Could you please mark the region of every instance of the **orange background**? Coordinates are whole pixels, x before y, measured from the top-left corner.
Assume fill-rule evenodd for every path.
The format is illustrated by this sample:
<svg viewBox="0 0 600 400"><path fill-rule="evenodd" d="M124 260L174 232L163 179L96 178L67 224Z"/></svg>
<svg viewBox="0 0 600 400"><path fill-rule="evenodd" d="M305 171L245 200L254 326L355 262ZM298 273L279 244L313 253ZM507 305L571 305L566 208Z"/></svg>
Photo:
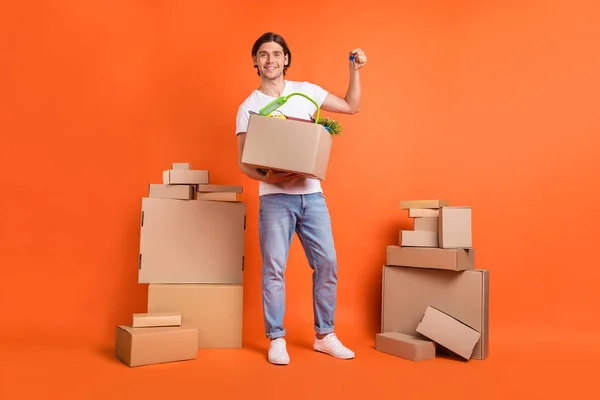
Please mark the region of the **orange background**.
<svg viewBox="0 0 600 400"><path fill-rule="evenodd" d="M285 35L294 57L287 78L312 81L341 96L348 87L347 54L355 46L366 50L369 61L362 73L363 103L361 114L335 117L344 125L345 135L335 139L327 179L323 184L332 216L340 268L337 322L341 339L371 347L380 323L381 270L387 245L398 243L398 230L412 228L405 212L397 208L400 199L443 198L455 205L472 205L477 268L490 269L490 355L500 343L550 343L566 339L583 344L598 333L599 275L595 244L600 202L598 94L600 90L600 5L593 1L441 1L352 3L305 1L299 6L273 2L119 1L80 2L15 2L5 5L0 17L1 48L0 83L3 95L0 195L1 343L71 344L107 348L113 345L115 324L129 323L132 313L145 311L147 287L137 283L140 205L149 183L161 183L161 172L175 161L190 161L195 169L210 169L213 184L243 184L248 211L244 305L244 341L247 346L264 346L260 286L260 259L257 230L257 185L238 171L235 126L236 107L259 83L249 54L254 40L268 29ZM296 238L289 259L287 326L290 337L311 342L310 270Z"/></svg>

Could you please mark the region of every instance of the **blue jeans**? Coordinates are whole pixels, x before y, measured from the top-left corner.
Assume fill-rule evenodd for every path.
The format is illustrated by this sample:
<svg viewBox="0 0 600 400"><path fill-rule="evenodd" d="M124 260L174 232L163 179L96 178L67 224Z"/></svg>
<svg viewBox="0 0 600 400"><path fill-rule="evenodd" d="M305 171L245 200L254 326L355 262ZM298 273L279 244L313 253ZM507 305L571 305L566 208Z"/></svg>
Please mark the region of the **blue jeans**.
<svg viewBox="0 0 600 400"><path fill-rule="evenodd" d="M261 196L259 210L259 237L262 256L262 296L265 328L267 338L276 338L285 336L286 332L283 323L286 296L285 291L285 273L289 250L294 232L296 232L302 245L312 272L312 287L314 322L315 331L319 334L326 334L334 331L334 313L336 305L337 277L337 262L330 217L323 193L305 195L273 194Z"/></svg>

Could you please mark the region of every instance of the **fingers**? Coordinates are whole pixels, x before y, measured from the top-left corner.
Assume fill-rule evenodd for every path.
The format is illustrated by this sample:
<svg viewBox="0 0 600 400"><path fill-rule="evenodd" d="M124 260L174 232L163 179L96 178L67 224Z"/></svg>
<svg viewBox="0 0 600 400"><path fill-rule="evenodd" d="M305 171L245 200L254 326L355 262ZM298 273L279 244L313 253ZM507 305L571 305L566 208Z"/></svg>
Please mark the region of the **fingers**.
<svg viewBox="0 0 600 400"><path fill-rule="evenodd" d="M367 57L365 52L360 48L354 48L350 53L351 56L353 56L353 60L355 65L360 65L360 66L364 65L367 61Z"/></svg>

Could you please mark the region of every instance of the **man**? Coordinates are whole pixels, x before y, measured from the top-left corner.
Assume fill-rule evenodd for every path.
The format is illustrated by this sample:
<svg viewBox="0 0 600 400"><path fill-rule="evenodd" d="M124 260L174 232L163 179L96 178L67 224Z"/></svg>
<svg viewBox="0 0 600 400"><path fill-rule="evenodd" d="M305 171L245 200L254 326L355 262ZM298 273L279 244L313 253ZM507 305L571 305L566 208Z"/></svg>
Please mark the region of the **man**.
<svg viewBox="0 0 600 400"><path fill-rule="evenodd" d="M294 232L298 235L313 273L313 308L316 337L312 348L316 350L344 360L354 358L354 352L344 346L334 333L334 313L336 305L337 275L337 263L330 217L319 180L299 176L295 174L269 171L265 172L244 166L241 161L250 112L257 112L276 97L294 92L300 92L315 100L322 110L339 113L352 114L359 112L361 97L359 71L367 62L366 54L359 48L350 52L349 68L350 72L349 87L345 98L341 98L312 83L285 80L286 71L291 65L292 55L285 41L280 35L269 32L258 38L252 49L254 65L261 80L260 86L250 94L240 106L237 113L236 128L240 169L249 177L259 181L259 238L262 257L262 296L266 336L271 339L268 355L269 362L284 366L291 361L287 352L283 322L285 307L285 272L289 249ZM288 116L307 119L317 111L314 104L301 96L293 96L277 110Z"/></svg>

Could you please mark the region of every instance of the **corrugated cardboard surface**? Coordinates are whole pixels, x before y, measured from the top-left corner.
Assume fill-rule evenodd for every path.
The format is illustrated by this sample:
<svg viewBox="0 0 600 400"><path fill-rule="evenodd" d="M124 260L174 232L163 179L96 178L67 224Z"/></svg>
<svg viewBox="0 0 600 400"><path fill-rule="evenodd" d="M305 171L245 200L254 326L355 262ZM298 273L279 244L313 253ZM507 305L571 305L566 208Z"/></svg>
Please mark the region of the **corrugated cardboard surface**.
<svg viewBox="0 0 600 400"><path fill-rule="evenodd" d="M444 269L457 271L470 269L474 269L474 249L452 249L430 248L404 247L391 245L387 247L386 260L386 265L436 269Z"/></svg>
<svg viewBox="0 0 600 400"><path fill-rule="evenodd" d="M185 201L166 199L142 198L142 223L140 236L139 283L243 283L246 203L241 202Z"/></svg>
<svg viewBox="0 0 600 400"><path fill-rule="evenodd" d="M472 248L472 215L470 207L464 207L444 207L440 209L439 216L439 225L438 229L439 235L439 247L444 248Z"/></svg>
<svg viewBox="0 0 600 400"><path fill-rule="evenodd" d="M376 350L412 361L421 361L435 358L436 354L436 348L434 342L426 339L420 338L415 335L409 335L396 332L385 332L376 335Z"/></svg>
<svg viewBox="0 0 600 400"><path fill-rule="evenodd" d="M158 327L136 328L125 326L118 326L116 329L115 346L115 356L125 364L132 367L154 364L187 360L196 359L198 350L197 346L198 336L198 332L196 328L184 326L176 327Z"/></svg>
<svg viewBox="0 0 600 400"><path fill-rule="evenodd" d="M458 355L468 360L471 356L475 345L480 339L480 333L449 315L433 307L428 307L423 317L416 330L421 334Z"/></svg>
<svg viewBox="0 0 600 400"><path fill-rule="evenodd" d="M417 335L416 328L423 317L428 306L437 308L463 322L480 333L481 337L474 349L472 358L483 359L487 357L488 351L488 318L489 290L489 270L479 270L453 271L407 267L383 266L382 308L382 323L381 332L399 332L412 335Z"/></svg>
<svg viewBox="0 0 600 400"><path fill-rule="evenodd" d="M275 170L293 172L306 176L324 180L329 160L332 143L331 135L319 124L267 117L252 114L250 117L242 157L242 163L255 168L270 168Z"/></svg>
<svg viewBox="0 0 600 400"><path fill-rule="evenodd" d="M148 312L177 312L182 314L183 324L197 328L199 332L197 344L198 348L242 348L243 293L243 285L207 284L150 284L148 291Z"/></svg>
<svg viewBox="0 0 600 400"><path fill-rule="evenodd" d="M182 319L181 314L177 313L137 313L133 315L133 327L150 327L173 326L180 326Z"/></svg>

